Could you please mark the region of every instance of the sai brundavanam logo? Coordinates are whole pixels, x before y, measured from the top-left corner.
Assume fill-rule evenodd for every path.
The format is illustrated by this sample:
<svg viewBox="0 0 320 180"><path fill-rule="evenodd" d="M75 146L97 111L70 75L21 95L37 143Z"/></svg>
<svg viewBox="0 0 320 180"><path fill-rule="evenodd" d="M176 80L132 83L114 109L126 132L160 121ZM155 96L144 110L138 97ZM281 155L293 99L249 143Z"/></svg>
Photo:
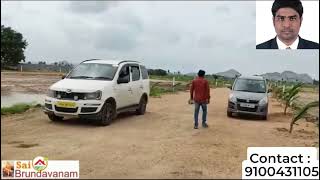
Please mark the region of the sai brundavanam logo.
<svg viewBox="0 0 320 180"><path fill-rule="evenodd" d="M50 178L59 179L72 179L79 178L79 160L50 160L50 167L49 165L49 161L47 157L38 156L31 160L2 160L2 178L7 179L23 179L27 178L30 179L46 179Z"/></svg>
<svg viewBox="0 0 320 180"><path fill-rule="evenodd" d="M48 164L48 158L40 156L35 157L32 161L32 166L36 171L40 172L47 168Z"/></svg>

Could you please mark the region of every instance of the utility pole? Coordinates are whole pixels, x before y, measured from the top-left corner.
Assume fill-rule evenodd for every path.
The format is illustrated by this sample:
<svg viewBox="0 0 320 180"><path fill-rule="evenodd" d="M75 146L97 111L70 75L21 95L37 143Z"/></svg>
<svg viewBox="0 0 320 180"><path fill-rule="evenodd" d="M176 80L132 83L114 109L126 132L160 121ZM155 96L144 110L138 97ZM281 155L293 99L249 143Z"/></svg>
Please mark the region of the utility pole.
<svg viewBox="0 0 320 180"><path fill-rule="evenodd" d="M174 93L175 82L175 78L174 76L172 82L173 91Z"/></svg>

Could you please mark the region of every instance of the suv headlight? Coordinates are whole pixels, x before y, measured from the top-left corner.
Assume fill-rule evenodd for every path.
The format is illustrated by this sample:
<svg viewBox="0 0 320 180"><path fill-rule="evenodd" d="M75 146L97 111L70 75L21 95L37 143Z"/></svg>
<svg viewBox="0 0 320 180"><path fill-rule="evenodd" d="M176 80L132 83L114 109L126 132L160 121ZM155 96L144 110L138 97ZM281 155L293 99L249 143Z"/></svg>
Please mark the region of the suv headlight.
<svg viewBox="0 0 320 180"><path fill-rule="evenodd" d="M55 91L50 89L48 89L47 94L48 97L53 97L54 99L55 95Z"/></svg>
<svg viewBox="0 0 320 180"><path fill-rule="evenodd" d="M259 105L266 105L268 102L268 97L267 96L265 97L259 101Z"/></svg>
<svg viewBox="0 0 320 180"><path fill-rule="evenodd" d="M233 95L235 94L230 94L229 97L229 101L234 102L232 103L236 103L237 100L235 96Z"/></svg>
<svg viewBox="0 0 320 180"><path fill-rule="evenodd" d="M100 100L102 95L102 93L99 89L98 91L90 93L85 93L84 98L86 100L90 100L95 99Z"/></svg>

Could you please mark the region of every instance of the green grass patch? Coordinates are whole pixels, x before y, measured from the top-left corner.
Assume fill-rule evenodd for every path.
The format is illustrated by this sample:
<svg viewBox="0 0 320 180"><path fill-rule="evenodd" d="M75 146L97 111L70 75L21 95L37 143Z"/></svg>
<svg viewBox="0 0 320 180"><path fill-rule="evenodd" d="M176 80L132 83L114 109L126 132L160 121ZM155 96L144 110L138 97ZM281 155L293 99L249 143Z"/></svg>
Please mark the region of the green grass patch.
<svg viewBox="0 0 320 180"><path fill-rule="evenodd" d="M154 75L150 75L149 78L152 79L161 80L165 80L172 81L174 76L175 80L176 81L181 81L186 82L191 81L195 78L194 77L183 75L170 75L162 76Z"/></svg>
<svg viewBox="0 0 320 180"><path fill-rule="evenodd" d="M153 85L151 89L150 90L150 96L153 97L161 97L161 95L171 93L176 93L180 91L185 91L186 89L186 85L181 85L183 84L179 83L173 88L172 86L163 86L160 84Z"/></svg>
<svg viewBox="0 0 320 180"><path fill-rule="evenodd" d="M150 96L153 97L161 97L162 94L173 92L165 88L159 87L155 86L157 87L152 87L154 88L150 89Z"/></svg>
<svg viewBox="0 0 320 180"><path fill-rule="evenodd" d="M37 107L41 107L41 105L40 104L30 103L17 103L19 104L15 104L9 107L2 107L1 110L1 115L6 115L11 114L22 113L26 111L31 108Z"/></svg>

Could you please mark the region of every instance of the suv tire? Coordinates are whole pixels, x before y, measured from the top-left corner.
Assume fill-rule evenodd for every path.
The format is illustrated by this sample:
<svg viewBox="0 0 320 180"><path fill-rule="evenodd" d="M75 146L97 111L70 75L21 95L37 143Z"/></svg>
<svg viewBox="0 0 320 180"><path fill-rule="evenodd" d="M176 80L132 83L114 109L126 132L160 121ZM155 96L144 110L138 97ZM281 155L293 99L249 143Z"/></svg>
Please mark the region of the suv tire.
<svg viewBox="0 0 320 180"><path fill-rule="evenodd" d="M267 115L263 115L262 118L262 120L267 120Z"/></svg>
<svg viewBox="0 0 320 180"><path fill-rule="evenodd" d="M227 115L228 117L232 117L232 112L227 111Z"/></svg>
<svg viewBox="0 0 320 180"><path fill-rule="evenodd" d="M138 109L136 111L137 115L141 115L145 114L147 104L147 100L145 96L142 96L140 100Z"/></svg>
<svg viewBox="0 0 320 180"><path fill-rule="evenodd" d="M114 117L115 112L114 108L115 109L112 103L108 102L106 102L103 107L101 111L100 110L100 114L99 117L98 122L101 126L105 126L110 125L110 124L112 121Z"/></svg>
<svg viewBox="0 0 320 180"><path fill-rule="evenodd" d="M56 116L55 114L48 114L49 119L52 121L62 121L63 119L64 118L60 116Z"/></svg>

